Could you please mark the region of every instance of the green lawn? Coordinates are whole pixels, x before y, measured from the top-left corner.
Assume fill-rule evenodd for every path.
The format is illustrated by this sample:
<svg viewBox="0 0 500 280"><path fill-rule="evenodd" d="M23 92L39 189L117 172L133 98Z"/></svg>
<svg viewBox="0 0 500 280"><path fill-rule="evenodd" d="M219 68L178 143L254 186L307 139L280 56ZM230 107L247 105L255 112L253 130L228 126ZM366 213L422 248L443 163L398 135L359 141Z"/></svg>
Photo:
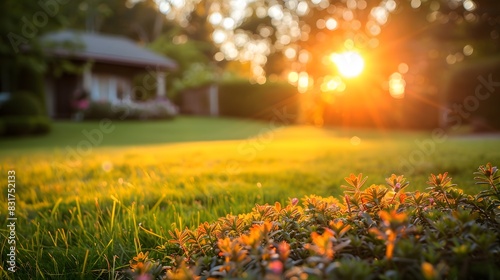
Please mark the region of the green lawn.
<svg viewBox="0 0 500 280"><path fill-rule="evenodd" d="M98 133L99 122L71 123L67 122L55 123L53 134L36 138L0 140L0 177L6 182L8 170L16 170L17 259L19 270L14 275L16 279L40 278L93 279L99 275L104 279L113 279L106 271L125 266L139 250L154 250L159 257L169 248L156 248L166 243L169 229L195 225L204 221L211 221L230 213L235 214L247 212L257 203L285 202L290 198L311 194L340 196L343 178L351 173L362 172L369 177L367 184L384 184L384 178L403 171L410 181L410 189L425 189L427 176L431 173L449 172L459 186L468 192L477 192L478 187L473 185L473 173L479 165L489 162L500 164L500 139L493 137L449 137L437 144L428 133L367 130L324 129L304 126L293 126L273 129L270 123L224 119L194 118L181 117L172 121L111 123ZM0 218L6 220L6 198L2 195ZM5 226L0 231L4 241L9 233ZM8 244L1 242L2 252L7 252ZM424 141L425 145L420 148L414 140ZM148 234L140 225L158 235ZM7 255L3 253L1 259L3 266ZM402 165L402 161L415 163Z"/></svg>
<svg viewBox="0 0 500 280"><path fill-rule="evenodd" d="M90 134L94 131L101 131L103 137L99 147L112 146L130 146L158 144L177 142L223 140L231 140L245 138L258 133L260 129L265 128L267 124L259 122L241 121L229 119L217 119L189 117L183 117L170 121L157 121L143 122L139 121L115 122L74 122L68 121L55 123L53 131L49 134L43 136L23 139L13 138L0 138L0 156L10 151L15 152L32 152L33 150L63 148L67 146L75 146L83 140L88 140L85 133Z"/></svg>

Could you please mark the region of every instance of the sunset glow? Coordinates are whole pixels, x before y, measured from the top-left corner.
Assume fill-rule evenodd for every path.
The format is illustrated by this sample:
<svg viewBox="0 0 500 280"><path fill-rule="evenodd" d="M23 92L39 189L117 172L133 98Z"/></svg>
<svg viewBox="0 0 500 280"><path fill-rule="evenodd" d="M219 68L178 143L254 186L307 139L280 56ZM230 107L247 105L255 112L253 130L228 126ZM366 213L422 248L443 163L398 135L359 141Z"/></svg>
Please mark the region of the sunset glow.
<svg viewBox="0 0 500 280"><path fill-rule="evenodd" d="M342 53L338 54L339 53L334 53L329 57L334 63L337 67L341 75L347 78L351 78L359 76L362 72L365 64L364 60L360 54L354 51L350 51Z"/></svg>

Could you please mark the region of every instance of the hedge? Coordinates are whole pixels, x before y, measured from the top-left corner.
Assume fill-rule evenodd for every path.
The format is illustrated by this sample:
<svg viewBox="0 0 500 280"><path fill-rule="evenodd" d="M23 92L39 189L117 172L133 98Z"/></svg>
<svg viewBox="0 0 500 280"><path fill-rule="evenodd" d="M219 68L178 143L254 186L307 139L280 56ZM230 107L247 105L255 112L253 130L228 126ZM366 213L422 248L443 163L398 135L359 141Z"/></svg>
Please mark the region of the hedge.
<svg viewBox="0 0 500 280"><path fill-rule="evenodd" d="M449 80L446 94L448 102L448 106L452 111L449 116L449 126L455 126L459 122L466 124L471 124L476 131L495 130L500 130L500 113L498 109L498 104L500 104L500 56L492 59L491 58L486 61L479 61L467 63L460 68L453 72ZM457 109L453 109L454 106L463 108L461 113Z"/></svg>
<svg viewBox="0 0 500 280"><path fill-rule="evenodd" d="M325 107L323 116L325 124L350 127L372 127L412 129L433 129L439 126L439 106L434 105L439 103L434 97L424 93L419 93L413 92L406 94L404 98L400 99L393 98L387 91L377 88L373 88L363 85L349 85L350 87L341 95L335 96L332 103L326 103L322 101L318 101Z"/></svg>
<svg viewBox="0 0 500 280"><path fill-rule="evenodd" d="M48 133L51 129L51 122L49 118L45 116L5 116L0 118L0 132L2 132L1 126L3 125L3 136L16 136L33 135L44 134Z"/></svg>
<svg viewBox="0 0 500 280"><path fill-rule="evenodd" d="M252 84L247 81L233 81L229 82L224 82L219 84L219 114L223 116L258 119L265 120L280 120L284 122L295 122L299 114L298 92L296 88L286 83L269 82L265 84ZM290 117L285 120L283 118L283 111Z"/></svg>

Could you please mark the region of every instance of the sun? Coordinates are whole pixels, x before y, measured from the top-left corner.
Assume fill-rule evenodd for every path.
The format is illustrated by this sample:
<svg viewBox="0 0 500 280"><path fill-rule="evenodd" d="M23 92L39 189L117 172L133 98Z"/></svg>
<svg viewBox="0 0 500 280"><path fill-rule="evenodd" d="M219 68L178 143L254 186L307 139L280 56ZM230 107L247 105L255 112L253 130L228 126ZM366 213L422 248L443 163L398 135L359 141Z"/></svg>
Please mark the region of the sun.
<svg viewBox="0 0 500 280"><path fill-rule="evenodd" d="M337 67L341 75L346 78L353 78L359 76L362 72L364 68L364 60L358 52L354 51L348 51L341 53L335 53L331 54L330 58L334 63Z"/></svg>

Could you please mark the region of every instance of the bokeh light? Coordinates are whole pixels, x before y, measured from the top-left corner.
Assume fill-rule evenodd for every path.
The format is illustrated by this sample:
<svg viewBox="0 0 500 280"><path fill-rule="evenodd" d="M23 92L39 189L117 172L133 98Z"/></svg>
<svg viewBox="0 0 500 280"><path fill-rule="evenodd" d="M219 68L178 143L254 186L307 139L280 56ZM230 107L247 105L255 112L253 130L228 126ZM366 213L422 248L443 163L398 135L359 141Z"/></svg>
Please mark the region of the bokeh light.
<svg viewBox="0 0 500 280"><path fill-rule="evenodd" d="M403 98L404 98L405 92L406 83L401 74L397 72L395 72L390 76L389 85L389 91L391 96L398 99Z"/></svg>
<svg viewBox="0 0 500 280"><path fill-rule="evenodd" d="M355 146L356 146L360 144L361 143L361 139L357 136L353 136L352 138L351 136L350 143Z"/></svg>
<svg viewBox="0 0 500 280"><path fill-rule="evenodd" d="M473 54L474 50L474 48L470 45L466 45L465 47L464 45L463 51L464 55L469 56Z"/></svg>

